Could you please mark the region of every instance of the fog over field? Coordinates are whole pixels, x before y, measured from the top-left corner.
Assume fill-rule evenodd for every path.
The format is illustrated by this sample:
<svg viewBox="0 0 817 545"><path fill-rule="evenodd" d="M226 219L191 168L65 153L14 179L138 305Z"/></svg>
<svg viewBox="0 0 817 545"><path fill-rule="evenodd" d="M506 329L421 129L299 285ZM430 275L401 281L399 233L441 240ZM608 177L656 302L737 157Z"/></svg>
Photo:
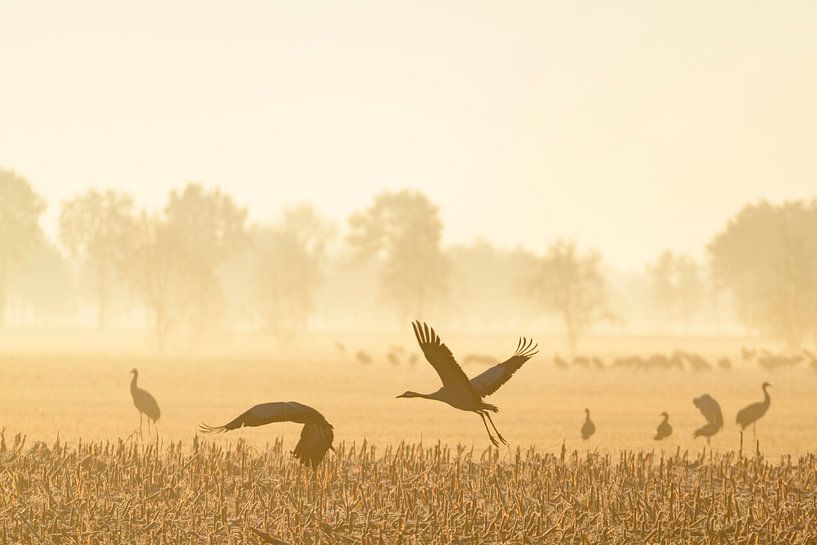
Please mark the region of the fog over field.
<svg viewBox="0 0 817 545"><path fill-rule="evenodd" d="M817 538L813 497L817 416L817 4L661 3L424 2L192 2L121 4L93 0L49 1L0 4L0 496L0 541L18 543L678 543L813 543Z"/></svg>

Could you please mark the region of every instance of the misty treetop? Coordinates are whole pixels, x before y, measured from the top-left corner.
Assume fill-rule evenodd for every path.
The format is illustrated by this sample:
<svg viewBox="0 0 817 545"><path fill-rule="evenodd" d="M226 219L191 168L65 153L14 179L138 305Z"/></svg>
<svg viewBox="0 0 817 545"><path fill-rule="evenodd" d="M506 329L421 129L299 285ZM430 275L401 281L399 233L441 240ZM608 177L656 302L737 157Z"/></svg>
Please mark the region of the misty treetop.
<svg viewBox="0 0 817 545"><path fill-rule="evenodd" d="M807 339L817 337L817 199L809 202L797 201L774 205L764 201L745 207L707 247L711 256L714 276L719 288L729 291L733 295L738 318L748 326L783 340L792 348L799 348Z"/></svg>
<svg viewBox="0 0 817 545"><path fill-rule="evenodd" d="M157 346L206 343L211 336L238 328L255 330L280 343L291 343L310 329L401 328L411 319L443 321L458 329L488 331L515 329L564 332L568 349L576 353L585 335L605 328L670 332L713 329L722 326L721 301L729 302L735 311L730 327L772 336L794 349L817 338L817 201L774 204L761 202L744 207L708 245L709 262L665 250L643 272L625 273L607 268L598 249L579 249L574 240L558 239L538 255L526 249L500 249L481 239L472 244L444 246L444 224L437 206L424 194L409 190L375 194L370 205L352 214L344 224L335 224L309 205L282 208L281 217L250 223L247 208L222 189L189 182L169 192L165 206L158 210L140 210L129 194L95 188L59 204L58 236L51 242L39 226L47 204L27 180L9 169L0 169L0 316L7 325L66 325L95 323L99 328L151 326Z"/></svg>

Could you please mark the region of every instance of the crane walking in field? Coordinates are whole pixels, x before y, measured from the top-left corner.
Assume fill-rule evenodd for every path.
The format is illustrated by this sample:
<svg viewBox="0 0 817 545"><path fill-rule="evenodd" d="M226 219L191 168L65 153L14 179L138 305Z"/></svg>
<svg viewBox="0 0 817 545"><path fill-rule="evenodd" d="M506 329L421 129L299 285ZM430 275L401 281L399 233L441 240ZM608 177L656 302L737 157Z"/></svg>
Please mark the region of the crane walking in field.
<svg viewBox="0 0 817 545"><path fill-rule="evenodd" d="M140 416L140 422L139 433L142 434L143 415L148 416L148 431L150 431L150 422L153 421L154 426L159 419L161 413L156 399L147 391L137 386L138 370L135 368L130 371L133 376L130 385L130 390L133 400L135 406L139 412Z"/></svg>
<svg viewBox="0 0 817 545"><path fill-rule="evenodd" d="M764 401L753 403L739 411L736 418L736 423L741 426L741 434L751 423L753 432L753 438L755 438L755 425L757 421L766 414L770 406L771 401L767 388L772 385L768 382L764 382L762 388L764 395Z"/></svg>
<svg viewBox="0 0 817 545"><path fill-rule="evenodd" d="M590 418L590 412L588 408L585 408L586 417L584 422L581 428L581 435L583 440L587 440L595 433L596 429L595 425Z"/></svg>
<svg viewBox="0 0 817 545"><path fill-rule="evenodd" d="M494 405L483 402L482 398L492 394L510 379L513 374L529 359L538 352L533 340L520 339L515 353L507 360L492 367L470 380L456 361L453 355L434 330L425 323L416 322L412 324L416 338L427 360L435 370L441 379L443 386L433 393L424 394L408 391L396 397L401 398L423 398L441 401L461 410L474 412L480 415L486 430L493 445L499 446L499 442L507 443L494 424L489 412L497 412L498 408ZM489 421L497 437L495 437L487 425Z"/></svg>
<svg viewBox="0 0 817 545"><path fill-rule="evenodd" d="M697 407L707 420L706 424L700 428L694 431L693 437L696 438L700 436L705 437L709 445L710 438L716 434L723 426L723 418L721 408L718 402L707 393L693 400L693 404Z"/></svg>
<svg viewBox="0 0 817 545"><path fill-rule="evenodd" d="M662 412L663 419L656 429L656 433L654 437L655 440L661 440L666 438L671 435L673 430L671 425L668 423L669 416L667 412Z"/></svg>
<svg viewBox="0 0 817 545"><path fill-rule="evenodd" d="M207 434L224 432L247 426L255 427L277 422L292 422L304 424L297 444L292 453L302 464L316 468L323 458L328 450L334 450L332 443L334 438L333 427L321 413L311 407L292 401L287 402L270 402L256 405L225 425L219 426L200 425L200 431Z"/></svg>

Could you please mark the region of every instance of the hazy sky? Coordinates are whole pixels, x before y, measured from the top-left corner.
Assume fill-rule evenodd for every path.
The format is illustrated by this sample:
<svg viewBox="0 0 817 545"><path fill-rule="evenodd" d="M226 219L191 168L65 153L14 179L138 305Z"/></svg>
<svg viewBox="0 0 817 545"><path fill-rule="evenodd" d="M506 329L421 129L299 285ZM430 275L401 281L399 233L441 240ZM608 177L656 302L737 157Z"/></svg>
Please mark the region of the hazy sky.
<svg viewBox="0 0 817 545"><path fill-rule="evenodd" d="M93 185L130 190L145 206L160 207L169 189L190 180L220 185L251 208L253 219L270 219L284 206L308 200L337 221L369 203L376 191L409 187L424 191L441 207L447 243L468 242L479 236L498 243L540 250L557 236L576 236L581 244L599 247L609 263L622 268L640 268L663 248L696 253L743 203L763 197L776 200L817 196L817 2L685 1L599 2L353 2L263 1L117 2L4 0L0 5L0 164L26 176L52 202L44 224L53 233L59 202Z"/></svg>

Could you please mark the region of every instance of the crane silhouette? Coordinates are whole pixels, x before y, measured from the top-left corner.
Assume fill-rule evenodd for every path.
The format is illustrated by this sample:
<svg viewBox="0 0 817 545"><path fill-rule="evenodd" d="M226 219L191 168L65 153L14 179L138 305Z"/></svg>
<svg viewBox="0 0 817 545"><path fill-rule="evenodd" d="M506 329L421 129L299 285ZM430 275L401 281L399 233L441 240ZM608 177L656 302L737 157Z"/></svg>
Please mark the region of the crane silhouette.
<svg viewBox="0 0 817 545"><path fill-rule="evenodd" d="M583 440L587 440L595 433L596 429L595 425L590 418L590 412L588 408L585 408L585 412L586 414L584 422L581 428L581 435Z"/></svg>
<svg viewBox="0 0 817 545"><path fill-rule="evenodd" d="M752 424L753 438L755 437L755 425L757 421L766 414L770 406L771 401L767 388L772 385L768 382L764 382L762 388L764 395L764 401L753 403L742 409L737 414L735 422L741 426L741 434L749 424Z"/></svg>
<svg viewBox="0 0 817 545"><path fill-rule="evenodd" d="M508 444L491 419L490 412L498 412L498 408L494 405L483 402L482 398L492 394L510 379L513 374L529 359L537 353L537 346L530 340L523 338L519 340L516 352L507 360L492 367L470 380L456 361L453 355L434 330L425 323L415 322L412 325L419 345L428 361L439 375L443 386L433 393L425 394L408 391L396 397L401 398L425 398L444 402L455 408L479 414L491 441L497 447L499 443ZM489 421L497 437L495 437L487 425Z"/></svg>
<svg viewBox="0 0 817 545"><path fill-rule="evenodd" d="M291 453L304 465L311 466L314 470L321 461L329 449L334 450L332 443L334 438L333 427L322 414L313 408L297 402L272 402L255 405L228 423L221 426L210 426L203 423L198 427L202 433L209 434L221 433L247 426L254 427L277 422L292 422L304 424L300 434L300 438L295 448Z"/></svg>
<svg viewBox="0 0 817 545"><path fill-rule="evenodd" d="M133 400L135 406L139 412L140 416L140 420L139 433L142 434L143 419L143 415L148 416L148 431L150 431L150 422L153 421L155 427L156 422L160 419L161 412L156 399L150 393L143 389L138 387L137 383L138 377L138 370L135 368L130 372L133 376L130 385L130 390Z"/></svg>
<svg viewBox="0 0 817 545"><path fill-rule="evenodd" d="M671 435L673 430L671 425L668 423L669 416L667 412L662 412L663 419L656 429L656 433L654 437L655 440L661 440L666 438Z"/></svg>
<svg viewBox="0 0 817 545"><path fill-rule="evenodd" d="M716 434L723 426L723 418L721 408L717 401L708 394L705 394L693 400L693 404L697 407L706 419L707 423L700 428L694 431L693 436L695 438L701 436L706 438L709 445L710 438Z"/></svg>

